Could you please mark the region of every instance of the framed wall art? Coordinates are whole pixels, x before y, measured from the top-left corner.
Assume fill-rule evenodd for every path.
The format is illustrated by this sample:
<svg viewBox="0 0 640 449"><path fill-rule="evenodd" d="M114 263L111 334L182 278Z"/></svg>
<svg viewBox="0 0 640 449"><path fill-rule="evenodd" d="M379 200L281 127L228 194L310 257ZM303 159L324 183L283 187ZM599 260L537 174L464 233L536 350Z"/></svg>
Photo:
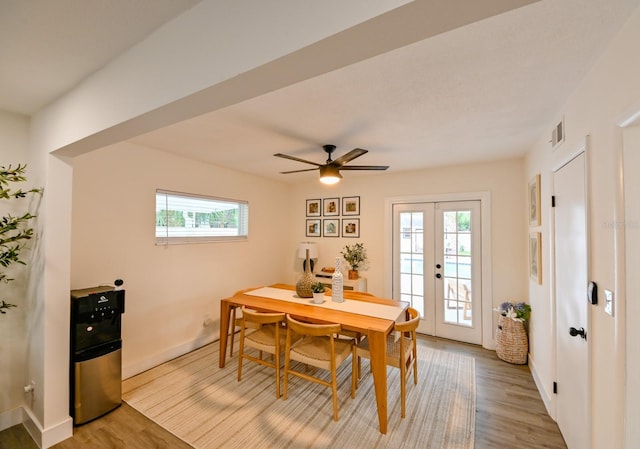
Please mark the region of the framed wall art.
<svg viewBox="0 0 640 449"><path fill-rule="evenodd" d="M306 216L309 217L316 217L321 216L321 200L319 199L310 199L306 200Z"/></svg>
<svg viewBox="0 0 640 449"><path fill-rule="evenodd" d="M323 237L339 237L340 233L340 219L323 219Z"/></svg>
<svg viewBox="0 0 640 449"><path fill-rule="evenodd" d="M342 197L342 216L360 215L360 196L354 196L350 197Z"/></svg>
<svg viewBox="0 0 640 449"><path fill-rule="evenodd" d="M357 218L342 218L342 237L351 238L349 237L356 238L360 238L360 220Z"/></svg>
<svg viewBox="0 0 640 449"><path fill-rule="evenodd" d="M529 222L530 226L539 226L541 222L540 189L540 175L538 174L529 180L528 189Z"/></svg>
<svg viewBox="0 0 640 449"><path fill-rule="evenodd" d="M538 284L542 284L541 250L541 232L532 232L529 236L529 271L530 277L538 283Z"/></svg>
<svg viewBox="0 0 640 449"><path fill-rule="evenodd" d="M323 216L338 216L340 213L340 198L325 198L323 201Z"/></svg>
<svg viewBox="0 0 640 449"><path fill-rule="evenodd" d="M306 222L306 236L309 237L320 237L321 235L321 220L319 219L307 219Z"/></svg>

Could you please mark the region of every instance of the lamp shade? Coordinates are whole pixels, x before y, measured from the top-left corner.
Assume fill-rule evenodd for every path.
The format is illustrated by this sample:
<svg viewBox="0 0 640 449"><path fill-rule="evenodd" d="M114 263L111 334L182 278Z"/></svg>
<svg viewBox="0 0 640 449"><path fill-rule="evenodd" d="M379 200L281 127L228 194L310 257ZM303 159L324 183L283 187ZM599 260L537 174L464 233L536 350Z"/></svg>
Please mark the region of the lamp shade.
<svg viewBox="0 0 640 449"><path fill-rule="evenodd" d="M306 250L309 249L309 258L314 259L318 257L318 253L317 244L312 242L301 242L298 249L298 257L306 260Z"/></svg>

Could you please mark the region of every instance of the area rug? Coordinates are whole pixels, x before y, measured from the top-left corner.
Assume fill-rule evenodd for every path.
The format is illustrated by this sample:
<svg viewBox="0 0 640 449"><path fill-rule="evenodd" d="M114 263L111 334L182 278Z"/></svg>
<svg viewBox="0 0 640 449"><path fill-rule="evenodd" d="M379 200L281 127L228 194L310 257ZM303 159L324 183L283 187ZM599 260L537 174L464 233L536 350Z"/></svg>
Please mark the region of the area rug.
<svg viewBox="0 0 640 449"><path fill-rule="evenodd" d="M237 350L222 370L218 366L218 346L216 342L123 381L123 399L131 406L197 449L307 448L366 449L395 448L474 449L476 391L474 359L467 356L418 345L418 385L409 379L407 387L407 413L405 419L400 418L399 369L388 368L388 432L384 436L379 431L374 389L367 359L362 360L363 377L354 400L350 398L351 374L350 359L341 366L338 373L339 387L339 422L332 421L331 389L291 376L287 400L276 399L274 370L245 361L242 382L237 382Z"/></svg>

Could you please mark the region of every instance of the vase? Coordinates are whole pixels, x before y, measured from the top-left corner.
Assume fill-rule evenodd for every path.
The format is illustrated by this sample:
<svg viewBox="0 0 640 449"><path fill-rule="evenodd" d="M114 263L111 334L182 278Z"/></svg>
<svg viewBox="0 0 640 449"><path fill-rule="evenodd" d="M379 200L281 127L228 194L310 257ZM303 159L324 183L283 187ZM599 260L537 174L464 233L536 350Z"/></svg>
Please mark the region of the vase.
<svg viewBox="0 0 640 449"><path fill-rule="evenodd" d="M309 255L309 251L310 250L306 249L306 257L305 272L296 285L296 292L299 297L304 298L313 298L312 284L314 283L314 279L310 271Z"/></svg>
<svg viewBox="0 0 640 449"><path fill-rule="evenodd" d="M349 271L348 269L348 279L351 280L355 280L359 279L359 277L358 270L354 269L350 269Z"/></svg>
<svg viewBox="0 0 640 449"><path fill-rule="evenodd" d="M335 270L332 276L332 301L337 302L344 302L343 293L343 283L344 281L342 273L340 269L340 258L336 256Z"/></svg>

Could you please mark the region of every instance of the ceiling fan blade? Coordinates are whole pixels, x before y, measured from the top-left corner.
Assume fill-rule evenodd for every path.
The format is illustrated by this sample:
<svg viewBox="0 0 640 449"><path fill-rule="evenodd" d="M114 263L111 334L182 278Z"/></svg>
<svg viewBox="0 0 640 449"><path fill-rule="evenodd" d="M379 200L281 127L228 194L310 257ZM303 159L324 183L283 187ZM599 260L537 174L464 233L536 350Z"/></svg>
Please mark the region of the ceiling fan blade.
<svg viewBox="0 0 640 449"><path fill-rule="evenodd" d="M274 156L292 160L300 162L314 165L318 167L322 166L324 164L320 164L315 162L309 161L292 156L284 154L279 153L275 153Z"/></svg>
<svg viewBox="0 0 640 449"><path fill-rule="evenodd" d="M332 161L333 165L341 166L352 160L365 154L369 151L360 148L356 148Z"/></svg>
<svg viewBox="0 0 640 449"><path fill-rule="evenodd" d="M306 169L287 171L281 172L279 173L283 174L299 173L302 172L314 171L319 170L316 168L312 168L310 169Z"/></svg>
<svg viewBox="0 0 640 449"><path fill-rule="evenodd" d="M384 166L362 165L358 165L360 166L352 165L346 165L341 167L340 166L340 170L386 170L390 167L388 166Z"/></svg>

